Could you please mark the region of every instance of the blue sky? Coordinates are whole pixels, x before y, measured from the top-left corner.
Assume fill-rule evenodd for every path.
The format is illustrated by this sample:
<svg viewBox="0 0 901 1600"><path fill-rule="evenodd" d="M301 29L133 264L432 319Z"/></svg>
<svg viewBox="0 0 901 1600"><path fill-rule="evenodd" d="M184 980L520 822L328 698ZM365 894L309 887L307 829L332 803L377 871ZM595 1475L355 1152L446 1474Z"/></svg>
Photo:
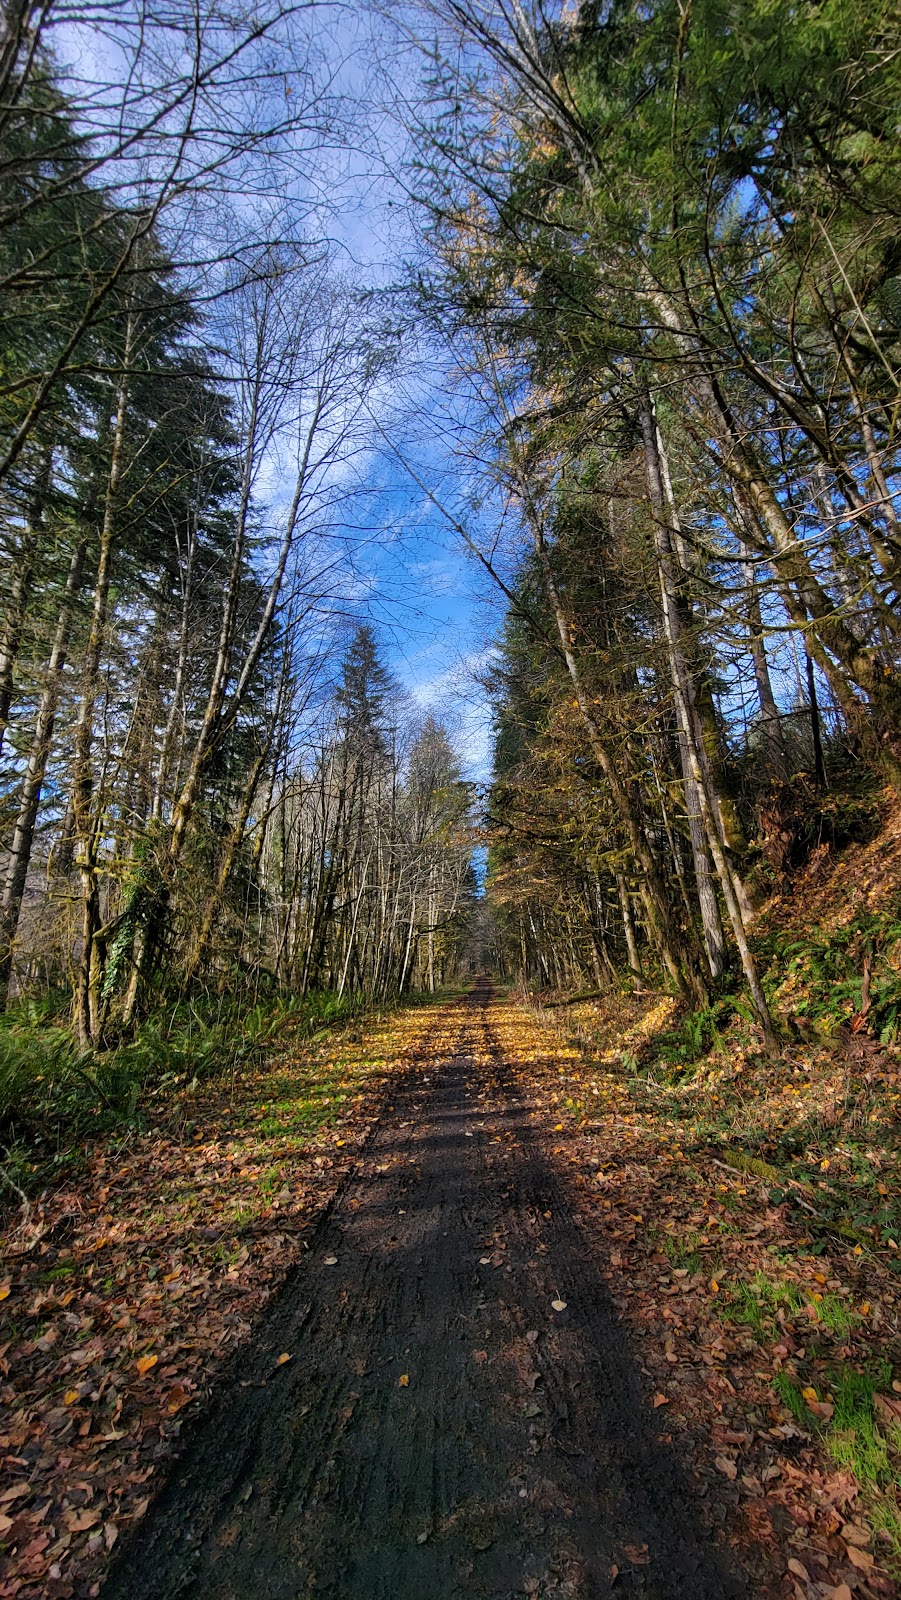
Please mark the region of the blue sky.
<svg viewBox="0 0 901 1600"><path fill-rule="evenodd" d="M370 402L376 419L370 442L349 469L356 491L345 500L335 532L350 558L340 585L342 610L374 622L390 666L415 706L445 721L469 778L483 782L490 774L491 740L487 700L475 676L487 662L502 613L500 599L424 492L403 469L406 456L423 482L458 508L462 471L452 460L453 402L438 353L417 347ZM338 136L307 154L298 146L297 179L288 204L297 214L297 231L308 239L328 241L336 270L356 287L389 290L403 279L404 263L415 249L415 226L402 182L405 136L388 106L393 95L416 90L417 61L394 48L384 23L369 8L322 5L310 9L296 26L309 27L317 80L344 104ZM120 37L114 23L105 31L63 21L56 31L57 58L75 90L100 84L114 109L127 76L127 18L132 15L126 6ZM267 201L236 192L221 211L214 204L187 221L188 230L213 241L218 228L259 228ZM277 517L284 497L285 465L276 446L261 481L270 517ZM283 89L317 103L308 79L292 86L286 74ZM167 226L179 229L187 220L177 210Z"/></svg>
<svg viewBox="0 0 901 1600"><path fill-rule="evenodd" d="M488 701L477 679L488 664L503 613L503 600L420 486L424 484L457 513L463 469L454 459L455 403L439 351L418 347L371 405L382 430L364 471L357 511L363 526L381 531L378 540L359 554L372 585L359 610L376 626L389 664L417 707L440 718L448 727L469 778L482 783L491 775L491 731ZM322 224L353 282L389 291L403 279L404 266L416 249L415 222L398 173L403 169L403 137L390 117L375 108L368 71L361 63L367 23L345 24L335 48L347 51L342 83L363 119L360 148L335 154L329 205L321 214ZM404 468L408 460L420 484Z"/></svg>

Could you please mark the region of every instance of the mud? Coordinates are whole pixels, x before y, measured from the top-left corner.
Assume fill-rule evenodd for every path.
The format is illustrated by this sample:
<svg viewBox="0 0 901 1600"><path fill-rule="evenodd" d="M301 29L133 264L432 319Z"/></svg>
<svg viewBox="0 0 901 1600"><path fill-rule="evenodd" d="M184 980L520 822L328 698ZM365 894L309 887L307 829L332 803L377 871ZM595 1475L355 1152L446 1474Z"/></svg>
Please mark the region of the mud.
<svg viewBox="0 0 901 1600"><path fill-rule="evenodd" d="M449 1600L454 1597L639 1595L669 1600L714 1600L753 1594L745 1578L727 1569L701 1522L676 1456L662 1445L635 1361L610 1304L601 1268L573 1215L574 1197L537 1149L526 1101L501 1058L492 1030L490 989L481 983L472 996L439 1012L347 1182L250 1347L240 1353L209 1410L186 1434L181 1458L103 1586L101 1600L288 1600L307 1595L349 1600Z"/></svg>

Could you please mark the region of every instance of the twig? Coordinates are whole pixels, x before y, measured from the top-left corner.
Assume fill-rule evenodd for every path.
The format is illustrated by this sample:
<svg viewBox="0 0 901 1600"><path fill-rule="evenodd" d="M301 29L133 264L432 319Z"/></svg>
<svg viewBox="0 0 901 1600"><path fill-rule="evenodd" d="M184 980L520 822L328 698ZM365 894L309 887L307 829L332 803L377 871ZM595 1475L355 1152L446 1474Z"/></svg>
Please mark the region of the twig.
<svg viewBox="0 0 901 1600"><path fill-rule="evenodd" d="M12 1177L4 1165L0 1163L0 1177L14 1192L18 1196L20 1203L20 1208L23 1213L23 1223L27 1221L30 1214L30 1203L25 1193ZM6 1151L7 1158L10 1153Z"/></svg>

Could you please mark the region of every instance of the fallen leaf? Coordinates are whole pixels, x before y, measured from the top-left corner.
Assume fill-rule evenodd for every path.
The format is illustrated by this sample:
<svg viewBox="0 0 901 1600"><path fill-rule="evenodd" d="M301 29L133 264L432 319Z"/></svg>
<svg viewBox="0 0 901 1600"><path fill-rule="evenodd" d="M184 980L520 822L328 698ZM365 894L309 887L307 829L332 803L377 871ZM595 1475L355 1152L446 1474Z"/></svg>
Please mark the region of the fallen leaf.
<svg viewBox="0 0 901 1600"><path fill-rule="evenodd" d="M806 1583L810 1583L810 1577L807 1568L797 1558L789 1558L787 1565L788 1571L799 1578Z"/></svg>
<svg viewBox="0 0 901 1600"><path fill-rule="evenodd" d="M873 1557L866 1550L859 1548L853 1544L846 1545L848 1559L854 1567L863 1572L869 1571L875 1565Z"/></svg>
<svg viewBox="0 0 901 1600"><path fill-rule="evenodd" d="M74 1509L65 1513L64 1520L69 1531L75 1533L83 1531L96 1525L101 1520L100 1511L85 1509Z"/></svg>
<svg viewBox="0 0 901 1600"><path fill-rule="evenodd" d="M77 1389L68 1389L63 1396L64 1403L67 1407L73 1404L79 1399L79 1393Z"/></svg>
<svg viewBox="0 0 901 1600"><path fill-rule="evenodd" d="M624 1554L633 1565L647 1565L650 1561L648 1547L645 1543L644 1545L624 1545L623 1550Z"/></svg>
<svg viewBox="0 0 901 1600"><path fill-rule="evenodd" d="M841 1536L847 1543L857 1546L867 1546L871 1540L871 1532L859 1524L852 1522L846 1522L841 1529Z"/></svg>
<svg viewBox="0 0 901 1600"><path fill-rule="evenodd" d="M3 1492L0 1496L0 1504L6 1504L25 1495L29 1494L31 1486L27 1483L18 1483Z"/></svg>
<svg viewBox="0 0 901 1600"><path fill-rule="evenodd" d="M853 1600L852 1592L849 1586L844 1583L827 1590L825 1600Z"/></svg>
<svg viewBox="0 0 901 1600"><path fill-rule="evenodd" d="M896 1399L890 1396L879 1394L875 1394L874 1399L875 1409L882 1420L891 1424L901 1423L901 1399Z"/></svg>
<svg viewBox="0 0 901 1600"><path fill-rule="evenodd" d="M737 1467L734 1461L724 1456L719 1456L715 1458L715 1467L732 1482L737 1478Z"/></svg>
<svg viewBox="0 0 901 1600"><path fill-rule="evenodd" d="M158 1362L158 1356L155 1354L147 1354L137 1359L135 1364L140 1375L143 1376L153 1368Z"/></svg>
<svg viewBox="0 0 901 1600"><path fill-rule="evenodd" d="M2 1301L9 1297L11 1290L11 1285L8 1284L0 1287L0 1301Z"/></svg>
<svg viewBox="0 0 901 1600"><path fill-rule="evenodd" d="M166 1409L170 1415L174 1415L188 1403L191 1397L181 1385L175 1385L169 1392L166 1398Z"/></svg>
<svg viewBox="0 0 901 1600"><path fill-rule="evenodd" d="M292 1354L287 1352L283 1352L278 1357L275 1363L275 1367L280 1367L291 1361L292 1357Z"/></svg>
<svg viewBox="0 0 901 1600"><path fill-rule="evenodd" d="M667 1405L670 1403L669 1397L659 1392L653 1396L652 1404L654 1409Z"/></svg>
<svg viewBox="0 0 901 1600"><path fill-rule="evenodd" d="M567 1308L567 1304L564 1300L556 1299L551 1302L552 1308L557 1312L562 1312Z"/></svg>
<svg viewBox="0 0 901 1600"><path fill-rule="evenodd" d="M110 1551L115 1543L118 1536L118 1526L113 1522L108 1522L105 1526L103 1532L104 1543L107 1551Z"/></svg>
<svg viewBox="0 0 901 1600"><path fill-rule="evenodd" d="M409 1387L409 1374L401 1374L398 1380L398 1387Z"/></svg>
<svg viewBox="0 0 901 1600"><path fill-rule="evenodd" d="M326 1266L333 1266L338 1264L338 1258L333 1255L324 1258L323 1264Z"/></svg>

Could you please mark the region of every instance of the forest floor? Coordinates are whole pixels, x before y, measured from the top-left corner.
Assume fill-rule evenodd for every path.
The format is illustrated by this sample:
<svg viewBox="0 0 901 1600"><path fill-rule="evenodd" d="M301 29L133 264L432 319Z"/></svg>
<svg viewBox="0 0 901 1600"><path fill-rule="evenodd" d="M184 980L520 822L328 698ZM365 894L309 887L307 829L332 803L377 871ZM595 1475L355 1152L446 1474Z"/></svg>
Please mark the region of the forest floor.
<svg viewBox="0 0 901 1600"><path fill-rule="evenodd" d="M193 1104L190 1136L147 1132L122 1149L96 1148L77 1180L35 1205L6 1244L2 1536L1 1596L208 1597L330 1595L341 1600L441 1600L441 1596L636 1595L706 1600L728 1595L846 1599L893 1595L890 1467L901 1405L890 1356L897 1283L871 1248L846 1241L826 1260L758 1176L739 1172L673 1134L667 1106L635 1105L633 1075L572 1042L569 1012L532 1010L481 985L470 995L344 1032Z"/></svg>

